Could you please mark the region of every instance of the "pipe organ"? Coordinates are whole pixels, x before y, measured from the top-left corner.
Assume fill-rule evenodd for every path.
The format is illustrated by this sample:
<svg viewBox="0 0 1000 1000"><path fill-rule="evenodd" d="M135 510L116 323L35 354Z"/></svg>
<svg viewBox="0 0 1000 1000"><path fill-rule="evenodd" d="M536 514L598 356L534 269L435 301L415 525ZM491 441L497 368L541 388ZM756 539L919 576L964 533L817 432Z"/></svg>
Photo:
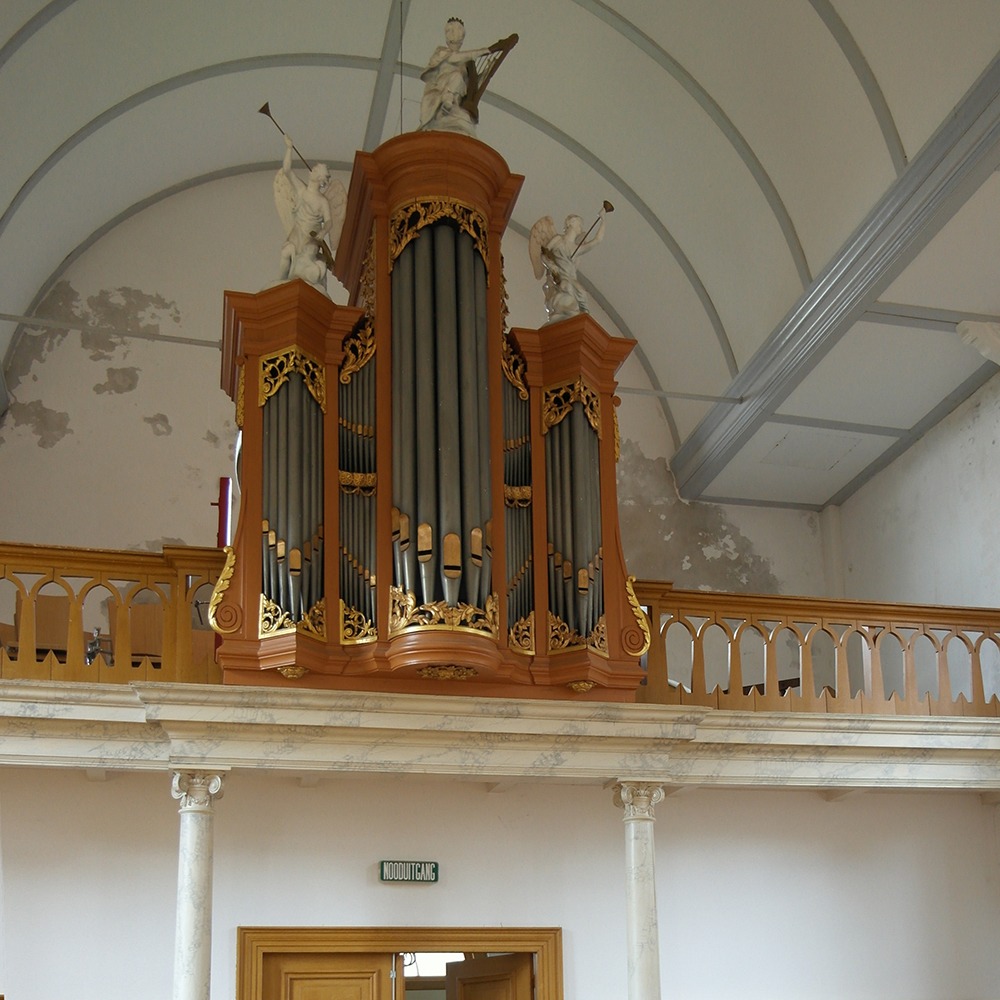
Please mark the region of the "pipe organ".
<svg viewBox="0 0 1000 1000"><path fill-rule="evenodd" d="M335 272L350 294L350 305L337 305L300 280L252 293L226 292L222 382L235 402L242 433L242 498L237 533L211 601L210 620L222 637L218 657L227 683L602 700L630 700L644 676L640 660L650 635L625 571L617 522L615 374L634 342L610 336L586 313L536 330L508 329L500 242L522 182L495 151L472 137L442 132L404 134L356 157Z"/></svg>

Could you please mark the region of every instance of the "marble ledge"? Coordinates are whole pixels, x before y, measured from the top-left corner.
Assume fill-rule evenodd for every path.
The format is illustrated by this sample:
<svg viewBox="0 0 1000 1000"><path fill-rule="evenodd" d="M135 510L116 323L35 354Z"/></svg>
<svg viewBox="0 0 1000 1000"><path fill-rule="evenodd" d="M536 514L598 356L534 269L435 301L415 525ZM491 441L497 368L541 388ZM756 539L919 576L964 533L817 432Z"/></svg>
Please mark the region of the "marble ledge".
<svg viewBox="0 0 1000 1000"><path fill-rule="evenodd" d="M119 687L24 681L0 681L0 765L132 769L252 769L319 774L410 773L496 782L549 780L602 784L619 780L656 781L672 787L804 787L833 790L883 787L1000 790L1000 720L745 713L664 706L540 701L142 683Z"/></svg>
<svg viewBox="0 0 1000 1000"><path fill-rule="evenodd" d="M309 726L383 730L496 733L544 736L577 736L672 740L692 740L709 709L634 704L493 698L455 695L444 696L277 688L139 683L132 685L146 708L147 717L168 727L175 722L273 726Z"/></svg>

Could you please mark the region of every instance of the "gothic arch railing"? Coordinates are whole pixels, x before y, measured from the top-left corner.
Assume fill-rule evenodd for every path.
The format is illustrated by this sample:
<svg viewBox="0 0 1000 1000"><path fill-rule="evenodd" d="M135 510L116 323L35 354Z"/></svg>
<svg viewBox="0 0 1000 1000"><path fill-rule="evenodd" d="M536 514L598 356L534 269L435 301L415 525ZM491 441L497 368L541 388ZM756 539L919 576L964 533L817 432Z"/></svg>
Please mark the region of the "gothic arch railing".
<svg viewBox="0 0 1000 1000"><path fill-rule="evenodd" d="M694 705L746 711L805 712L996 717L1000 695L1000 610L858 602L854 601L675 590L670 584L644 581L634 584L637 597L650 619L652 642L646 658L647 680L638 697L649 703Z"/></svg>
<svg viewBox="0 0 1000 1000"><path fill-rule="evenodd" d="M207 626L207 607L212 588L223 566L222 550L168 546L161 554L90 549L79 549L0 543L0 678L123 683L140 680L199 683L221 683L221 672L214 662L215 634Z"/></svg>
<svg viewBox="0 0 1000 1000"><path fill-rule="evenodd" d="M633 585L638 601L650 618L652 642L646 657L647 682L639 690L640 701L747 711L801 712L993 717L1000 714L1000 610L875 603L807 598L675 590L668 582L640 581ZM121 683L138 680L221 683L221 672L214 661L215 634L207 629L207 602L225 559L218 549L168 547L160 554L0 543L0 677Z"/></svg>

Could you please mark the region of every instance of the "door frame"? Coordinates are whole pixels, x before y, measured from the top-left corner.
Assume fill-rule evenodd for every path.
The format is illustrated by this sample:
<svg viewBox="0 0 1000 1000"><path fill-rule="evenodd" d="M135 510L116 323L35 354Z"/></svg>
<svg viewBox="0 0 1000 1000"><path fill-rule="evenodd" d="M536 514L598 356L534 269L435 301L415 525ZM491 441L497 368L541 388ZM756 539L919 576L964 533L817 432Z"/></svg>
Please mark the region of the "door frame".
<svg viewBox="0 0 1000 1000"><path fill-rule="evenodd" d="M237 932L237 1000L262 1000L264 956L277 953L326 953L495 952L532 953L535 957L535 1000L563 1000L562 951L561 928L353 927L326 928L306 927L238 927Z"/></svg>

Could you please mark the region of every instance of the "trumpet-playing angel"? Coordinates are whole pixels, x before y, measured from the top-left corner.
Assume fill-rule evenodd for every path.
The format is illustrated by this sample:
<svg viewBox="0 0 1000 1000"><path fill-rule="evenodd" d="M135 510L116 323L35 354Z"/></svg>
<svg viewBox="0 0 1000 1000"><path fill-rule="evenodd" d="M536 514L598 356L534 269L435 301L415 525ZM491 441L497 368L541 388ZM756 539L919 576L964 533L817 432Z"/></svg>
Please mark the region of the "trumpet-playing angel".
<svg viewBox="0 0 1000 1000"><path fill-rule="evenodd" d="M579 314L589 312L587 295L579 282L575 258L590 250L603 239L606 207L601 209L597 223L587 235L583 234L583 222L578 215L569 215L560 234L550 216L541 217L532 227L529 237L529 253L536 279L542 279L548 322L553 322Z"/></svg>
<svg viewBox="0 0 1000 1000"><path fill-rule="evenodd" d="M279 280L301 278L326 294L326 276L339 240L344 218L347 196L343 184L332 178L327 165L317 164L311 168L307 182L303 182L292 170L293 141L286 135L284 161L274 178L274 195L276 207L286 234L280 257Z"/></svg>

